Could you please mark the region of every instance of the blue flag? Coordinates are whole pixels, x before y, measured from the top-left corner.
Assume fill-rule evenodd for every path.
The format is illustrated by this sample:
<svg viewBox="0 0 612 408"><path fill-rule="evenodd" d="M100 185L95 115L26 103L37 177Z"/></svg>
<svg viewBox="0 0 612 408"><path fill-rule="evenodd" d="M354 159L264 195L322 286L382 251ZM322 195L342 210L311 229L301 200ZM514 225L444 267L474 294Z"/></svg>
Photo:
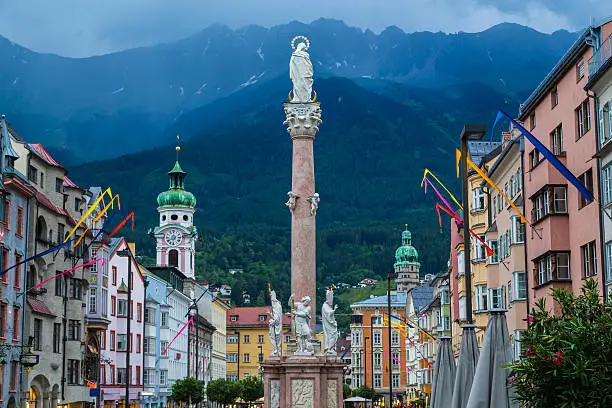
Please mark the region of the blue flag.
<svg viewBox="0 0 612 408"><path fill-rule="evenodd" d="M518 128L521 132L534 146L568 181L575 186L586 200L590 201L594 199L593 195L573 174L569 169L558 160L556 156L533 135L506 113L500 110L497 115L493 128L496 126L497 122L505 116L508 119Z"/></svg>

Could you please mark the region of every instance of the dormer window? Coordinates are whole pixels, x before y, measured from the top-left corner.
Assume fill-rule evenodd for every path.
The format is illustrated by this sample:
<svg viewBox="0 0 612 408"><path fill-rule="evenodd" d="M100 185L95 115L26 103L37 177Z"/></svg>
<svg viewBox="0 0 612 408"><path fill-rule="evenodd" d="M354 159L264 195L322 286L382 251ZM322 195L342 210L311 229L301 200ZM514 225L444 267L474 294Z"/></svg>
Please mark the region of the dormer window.
<svg viewBox="0 0 612 408"><path fill-rule="evenodd" d="M230 320L231 322L235 322L238 321L238 315L232 315L231 317L230 315Z"/></svg>
<svg viewBox="0 0 612 408"><path fill-rule="evenodd" d="M259 315L259 321L266 321L266 317L268 316L264 315Z"/></svg>

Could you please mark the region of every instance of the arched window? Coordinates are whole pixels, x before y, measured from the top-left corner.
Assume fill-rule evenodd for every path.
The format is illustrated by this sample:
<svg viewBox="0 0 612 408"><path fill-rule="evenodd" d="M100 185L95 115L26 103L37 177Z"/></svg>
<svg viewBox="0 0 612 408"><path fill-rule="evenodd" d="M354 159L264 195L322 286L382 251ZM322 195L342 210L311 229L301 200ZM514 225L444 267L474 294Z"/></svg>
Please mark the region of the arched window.
<svg viewBox="0 0 612 408"><path fill-rule="evenodd" d="M168 265L178 267L178 250L174 249L173 249L169 251L168 256Z"/></svg>
<svg viewBox="0 0 612 408"><path fill-rule="evenodd" d="M47 226L45 220L42 216L39 216L37 220L36 227L36 238L41 241L46 242L48 237L47 234Z"/></svg>

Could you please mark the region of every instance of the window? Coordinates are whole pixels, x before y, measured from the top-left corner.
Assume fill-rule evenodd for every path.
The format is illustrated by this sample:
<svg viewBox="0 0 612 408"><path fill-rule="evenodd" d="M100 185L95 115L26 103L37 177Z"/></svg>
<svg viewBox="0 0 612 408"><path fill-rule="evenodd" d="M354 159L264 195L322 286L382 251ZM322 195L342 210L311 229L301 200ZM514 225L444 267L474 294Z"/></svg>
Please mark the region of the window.
<svg viewBox="0 0 612 408"><path fill-rule="evenodd" d="M44 188L44 174L41 170L40 175L40 184L41 188L45 189Z"/></svg>
<svg viewBox="0 0 612 408"><path fill-rule="evenodd" d="M480 241L479 239L473 238L474 242L474 252L473 261L481 261L486 259L486 252L484 243L485 237L484 235L480 236L479 235Z"/></svg>
<svg viewBox="0 0 612 408"><path fill-rule="evenodd" d="M265 322L266 320L266 315L259 315L259 321Z"/></svg>
<svg viewBox="0 0 612 408"><path fill-rule="evenodd" d="M459 299L459 317L461 321L465 321L466 319L466 300L465 296L460 296Z"/></svg>
<svg viewBox="0 0 612 408"><path fill-rule="evenodd" d="M579 106L575 110L576 132L576 139L581 138L585 133L589 131L591 127L590 106L589 100L587 99Z"/></svg>
<svg viewBox="0 0 612 408"><path fill-rule="evenodd" d="M488 303L487 300L488 299L487 292L487 286L485 285L475 285L476 301L476 311L486 311L488 307Z"/></svg>
<svg viewBox="0 0 612 408"><path fill-rule="evenodd" d="M374 374L374 388L381 388L382 386L382 375L380 374Z"/></svg>
<svg viewBox="0 0 612 408"><path fill-rule="evenodd" d="M523 243L525 236L525 225L521 221L520 216L513 216L511 220L511 228L512 244Z"/></svg>
<svg viewBox="0 0 612 408"><path fill-rule="evenodd" d="M68 384L79 384L80 382L80 362L79 360L69 359L68 362L68 368L67 370L68 374L68 378L67 380Z"/></svg>
<svg viewBox="0 0 612 408"><path fill-rule="evenodd" d="M80 320L69 320L68 331L68 340L76 341L80 341L81 339L81 324Z"/></svg>
<svg viewBox="0 0 612 408"><path fill-rule="evenodd" d="M11 361L10 370L10 374L9 391L11 392L15 392L17 391L18 377L18 361Z"/></svg>
<svg viewBox="0 0 612 408"><path fill-rule="evenodd" d="M554 155L558 156L564 153L563 140L562 130L562 126L560 123L550 134L550 144L552 152Z"/></svg>
<svg viewBox="0 0 612 408"><path fill-rule="evenodd" d="M472 190L473 206L473 211L483 210L485 207L484 202L485 204L485 197L483 189L479 187Z"/></svg>
<svg viewBox="0 0 612 408"><path fill-rule="evenodd" d="M167 384L168 370L160 370L160 376L159 385L165 385Z"/></svg>
<svg viewBox="0 0 612 408"><path fill-rule="evenodd" d="M495 264L499 262L499 241L497 240L491 240L487 242L487 244L491 249L493 251L493 255L489 257L488 256L488 260L489 264Z"/></svg>
<svg viewBox="0 0 612 408"><path fill-rule="evenodd" d="M529 160L531 168L532 169L534 168L540 163L541 159L540 154L538 150L534 149L529 154Z"/></svg>
<svg viewBox="0 0 612 408"><path fill-rule="evenodd" d="M490 308L493 309L499 309L504 308L503 296L504 292L503 288L501 287L497 287L499 288L495 288L489 289L490 293Z"/></svg>
<svg viewBox="0 0 612 408"><path fill-rule="evenodd" d="M374 364L373 362L374 370L382 370L382 357L381 353L377 352L376 352L374 353L373 354L373 358Z"/></svg>
<svg viewBox="0 0 612 408"><path fill-rule="evenodd" d="M546 186L531 198L534 207L532 210L532 218L535 222L551 214L563 214L567 213L567 186ZM551 211L549 200L549 196L553 196L553 202L552 200L553 207Z"/></svg>
<svg viewBox="0 0 612 408"><path fill-rule="evenodd" d="M142 338L141 334L137 334L136 337L136 353L141 353L141 346Z"/></svg>
<svg viewBox="0 0 612 408"><path fill-rule="evenodd" d="M238 354L236 353L228 353L227 356L227 362L232 363L237 363L238 361Z"/></svg>
<svg viewBox="0 0 612 408"><path fill-rule="evenodd" d="M536 126L536 115L534 111L530 116L529 127L530 125L530 131L534 129Z"/></svg>
<svg viewBox="0 0 612 408"><path fill-rule="evenodd" d="M155 325L155 309L147 307L146 307L144 311L144 322L147 324Z"/></svg>
<svg viewBox="0 0 612 408"><path fill-rule="evenodd" d="M155 370L153 369L145 369L143 373L143 381L144 385L156 385L155 382Z"/></svg>
<svg viewBox="0 0 612 408"><path fill-rule="evenodd" d="M128 315L128 305L127 300L123 299L119 299L117 303L117 316L120 317L127 317Z"/></svg>
<svg viewBox="0 0 612 408"><path fill-rule="evenodd" d="M174 249L173 249L169 251L168 258L168 265L171 266L178 267L178 250Z"/></svg>
<svg viewBox="0 0 612 408"><path fill-rule="evenodd" d="M65 228L64 224L58 223L58 230L57 241L58 243L62 243L65 238Z"/></svg>
<svg viewBox="0 0 612 408"><path fill-rule="evenodd" d="M248 335L244 335L244 343L249 343L250 341L250 336Z"/></svg>
<svg viewBox="0 0 612 408"><path fill-rule="evenodd" d="M55 183L55 191L58 193L62 193L63 187L63 180L59 178L56 178Z"/></svg>
<svg viewBox="0 0 612 408"><path fill-rule="evenodd" d="M570 280L570 272L569 253L560 252L558 253L552 253L541 257L534 261L537 277L537 284L541 285L553 280Z"/></svg>
<svg viewBox="0 0 612 408"><path fill-rule="evenodd" d="M581 247L583 277L586 278L592 277L597 275L596 254L596 245L595 241L593 241Z"/></svg>
<svg viewBox="0 0 612 408"><path fill-rule="evenodd" d="M264 335L258 335L258 343L264 343Z"/></svg>
<svg viewBox="0 0 612 408"><path fill-rule="evenodd" d="M115 384L116 375L115 374L116 370L114 365L110 365L110 380L109 384Z"/></svg>
<svg viewBox="0 0 612 408"><path fill-rule="evenodd" d="M53 328L53 352L56 353L60 353L60 347L62 335L61 334L61 323L54 323Z"/></svg>
<svg viewBox="0 0 612 408"><path fill-rule="evenodd" d="M264 361L264 357L263 353L259 353L258 356L258 362L260 362L260 363Z"/></svg>
<svg viewBox="0 0 612 408"><path fill-rule="evenodd" d="M80 279L76 278L71 278L68 280L69 284L69 290L68 294L70 298L77 300L81 300L82 298L82 284Z"/></svg>
<svg viewBox="0 0 612 408"><path fill-rule="evenodd" d="M43 350L42 349L42 339L43 327L43 323L41 319L34 319L33 342L32 347L33 345L34 350L39 351Z"/></svg>
<svg viewBox="0 0 612 408"><path fill-rule="evenodd" d="M117 384L126 384L127 378L127 369L125 368L118 368L116 369L117 373Z"/></svg>
<svg viewBox="0 0 612 408"><path fill-rule="evenodd" d="M111 330L110 333L109 340L110 346L110 350L113 351L115 350L116 340L116 335L115 331Z"/></svg>
<svg viewBox="0 0 612 408"><path fill-rule="evenodd" d="M142 307L143 309L142 303L138 302L137 305L137 322L142 322Z"/></svg>
<svg viewBox="0 0 612 408"><path fill-rule="evenodd" d="M116 266L112 266L112 285L115 285L116 287L117 281L117 268Z"/></svg>
<svg viewBox="0 0 612 408"><path fill-rule="evenodd" d="M16 234L19 238L23 237L24 227L24 219L23 208L19 207L17 209L17 217Z"/></svg>
<svg viewBox="0 0 612 408"><path fill-rule="evenodd" d="M168 341L161 341L160 345L161 351L161 355L164 356L168 356Z"/></svg>
<svg viewBox="0 0 612 408"><path fill-rule="evenodd" d="M593 192L593 176L592 169L590 169L578 177L579 181L585 186L585 188L591 192ZM586 200L582 194L579 194L579 209L584 207L592 202L592 200Z"/></svg>
<svg viewBox="0 0 612 408"><path fill-rule="evenodd" d="M128 346L127 341L127 334L117 334L116 336L117 340L117 344L116 349L118 351L126 351Z"/></svg>
<svg viewBox="0 0 612 408"><path fill-rule="evenodd" d="M106 330L104 330L100 332L100 348L101 350L105 350L106 348Z"/></svg>
<svg viewBox="0 0 612 408"><path fill-rule="evenodd" d="M525 300L527 297L527 283L526 279L527 277L526 272L522 271L518 272L513 272L513 285L514 292L513 290L512 296L514 300Z"/></svg>
<svg viewBox="0 0 612 408"><path fill-rule="evenodd" d="M2 268L2 270L7 270L9 266L9 253L8 249L4 248L3 247L1 253L0 251L1 257L0 265ZM7 272L2 275L2 281L4 284L8 284L9 273Z"/></svg>
<svg viewBox="0 0 612 408"><path fill-rule="evenodd" d="M29 165L28 170L28 180L33 182L33 183L37 184L37 174L38 172L35 166Z"/></svg>
<svg viewBox="0 0 612 408"><path fill-rule="evenodd" d="M603 201L603 205L606 206L612 202L612 165L609 165L601 169L601 178Z"/></svg>
<svg viewBox="0 0 612 408"><path fill-rule="evenodd" d="M557 86L556 86L552 89L551 94L551 108L553 108L557 106L559 102L559 96Z"/></svg>
<svg viewBox="0 0 612 408"><path fill-rule="evenodd" d="M250 361L250 354L248 353L244 353L243 356L243 362L245 363L249 363Z"/></svg>
<svg viewBox="0 0 612 408"><path fill-rule="evenodd" d="M230 321L233 322L239 321L238 320L238 316L236 315L231 315L230 317Z"/></svg>
<svg viewBox="0 0 612 408"><path fill-rule="evenodd" d="M567 187L553 187L554 203L554 209L555 213L567 213Z"/></svg>
<svg viewBox="0 0 612 408"><path fill-rule="evenodd" d="M441 305L446 305L450 304L449 292L448 289L442 289L441 292Z"/></svg>
<svg viewBox="0 0 612 408"><path fill-rule="evenodd" d="M238 335L236 334L232 334L234 335L228 335L226 338L226 342L229 343L233 344L238 343Z"/></svg>
<svg viewBox="0 0 612 408"><path fill-rule="evenodd" d="M79 212L80 210L80 204L81 200L77 197L75 197L74 200L74 211Z"/></svg>
<svg viewBox="0 0 612 408"><path fill-rule="evenodd" d="M391 338L392 342L392 346L398 346L400 342L400 334L398 330L392 330Z"/></svg>
<svg viewBox="0 0 612 408"><path fill-rule="evenodd" d="M155 355L155 338L149 337L145 337L143 343L143 353L149 355Z"/></svg>
<svg viewBox="0 0 612 408"><path fill-rule="evenodd" d="M168 321L169 313L167 312L161 312L160 317L161 315L161 326L164 327L168 327Z"/></svg>
<svg viewBox="0 0 612 408"><path fill-rule="evenodd" d="M604 145L612 139L612 100L607 101L609 102L604 103L600 100L599 119L599 132L600 142L602 146Z"/></svg>
<svg viewBox="0 0 612 408"><path fill-rule="evenodd" d="M465 264L464 260L465 258L465 254L462 250L462 252L459 252L457 256L458 264L458 270L457 272L459 276L464 275L465 273Z"/></svg>
<svg viewBox="0 0 612 408"><path fill-rule="evenodd" d="M515 330L512 336L511 335L512 350L513 360L518 360L524 355L521 351L521 345L520 341L521 337L521 330Z"/></svg>
<svg viewBox="0 0 612 408"><path fill-rule="evenodd" d="M400 353L398 352L392 352L392 366L393 370L395 370L399 368L400 363Z"/></svg>
<svg viewBox="0 0 612 408"><path fill-rule="evenodd" d="M4 303L0 303L0 338L2 339L6 338L6 325L7 309L7 305Z"/></svg>
<svg viewBox="0 0 612 408"><path fill-rule="evenodd" d="M400 375L398 374L392 374L392 387L397 388L401 387L400 386Z"/></svg>
<svg viewBox="0 0 612 408"><path fill-rule="evenodd" d="M376 330L373 334L373 341L375 345L381 345L382 343L382 334L380 330Z"/></svg>
<svg viewBox="0 0 612 408"><path fill-rule="evenodd" d="M96 313L97 288L93 287L89 289L88 313Z"/></svg>
<svg viewBox="0 0 612 408"><path fill-rule="evenodd" d="M605 246L606 268L606 281L608 282L612 281L612 241L608 241Z"/></svg>
<svg viewBox="0 0 612 408"><path fill-rule="evenodd" d="M576 65L576 80L577 82L581 80L585 75L585 67L584 60L580 60Z"/></svg>

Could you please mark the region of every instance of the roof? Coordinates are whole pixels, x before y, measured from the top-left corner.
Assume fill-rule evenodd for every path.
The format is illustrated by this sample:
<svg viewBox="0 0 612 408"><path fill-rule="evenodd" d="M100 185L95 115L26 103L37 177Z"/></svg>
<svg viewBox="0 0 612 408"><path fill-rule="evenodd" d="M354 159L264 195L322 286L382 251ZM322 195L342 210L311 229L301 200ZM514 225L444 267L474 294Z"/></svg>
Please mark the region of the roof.
<svg viewBox="0 0 612 408"><path fill-rule="evenodd" d="M30 296L27 296L27 303L30 307L32 310L32 312L46 315L54 317L56 316L51 311L46 305L43 301L39 300L34 297Z"/></svg>
<svg viewBox="0 0 612 408"><path fill-rule="evenodd" d="M388 304L388 297L385 293L385 295L367 299L363 301L358 302L351 304L350 308L361 307L386 307ZM391 307L405 307L407 298L405 293L400 291L400 292L391 292Z"/></svg>
<svg viewBox="0 0 612 408"><path fill-rule="evenodd" d="M66 216L71 225L77 225L77 221L65 210L54 205L42 192L36 191L35 195L37 200L44 206L51 211L57 214Z"/></svg>
<svg viewBox="0 0 612 408"><path fill-rule="evenodd" d="M412 299L413 306L416 313L420 312L422 310L432 301L433 297L433 287L428 284L426 284L413 288L409 293Z"/></svg>
<svg viewBox="0 0 612 408"><path fill-rule="evenodd" d="M583 31L579 37L559 60L552 69L545 77L531 94L525 101L519 113L519 120L523 120L532 109L542 98L546 96L549 90L561 75L567 71L572 66L577 55L579 55L582 50L587 47L586 40L590 32L590 27Z"/></svg>
<svg viewBox="0 0 612 408"><path fill-rule="evenodd" d="M27 145L33 153L35 153L37 156L48 164L55 167L63 168L51 155L41 144L37 143L28 143Z"/></svg>
<svg viewBox="0 0 612 408"><path fill-rule="evenodd" d="M119 245L120 245L124 238L122 237L112 237L108 240L108 244L110 248L110 251L108 251L112 254L116 251Z"/></svg>
<svg viewBox="0 0 612 408"><path fill-rule="evenodd" d="M82 189L77 184L72 181L69 177L65 176L64 177L63 182L63 186L69 188L73 188Z"/></svg>
<svg viewBox="0 0 612 408"><path fill-rule="evenodd" d="M490 153L494 152L495 150L501 146L501 142L483 141L468 141L468 146L469 156L473 163L479 166L483 158L488 157Z"/></svg>
<svg viewBox="0 0 612 408"><path fill-rule="evenodd" d="M236 307L229 309L226 313L226 325L228 329L232 327L259 326L263 326L267 327L269 323L268 313L267 312L272 310L270 306L260 306L258 307ZM283 324L289 324L289 319L288 314L283 314ZM266 317L265 321L260 321L258 317L264 314ZM230 316L238 316L238 321L231 321Z"/></svg>
<svg viewBox="0 0 612 408"><path fill-rule="evenodd" d="M522 141L523 135L516 137L509 141L507 145L503 149L499 155L498 159L494 163L489 170L487 175L491 177L494 173L503 162L503 160L508 153L513 147L514 145L518 144L520 149L520 142ZM485 183L484 179L482 183Z"/></svg>

